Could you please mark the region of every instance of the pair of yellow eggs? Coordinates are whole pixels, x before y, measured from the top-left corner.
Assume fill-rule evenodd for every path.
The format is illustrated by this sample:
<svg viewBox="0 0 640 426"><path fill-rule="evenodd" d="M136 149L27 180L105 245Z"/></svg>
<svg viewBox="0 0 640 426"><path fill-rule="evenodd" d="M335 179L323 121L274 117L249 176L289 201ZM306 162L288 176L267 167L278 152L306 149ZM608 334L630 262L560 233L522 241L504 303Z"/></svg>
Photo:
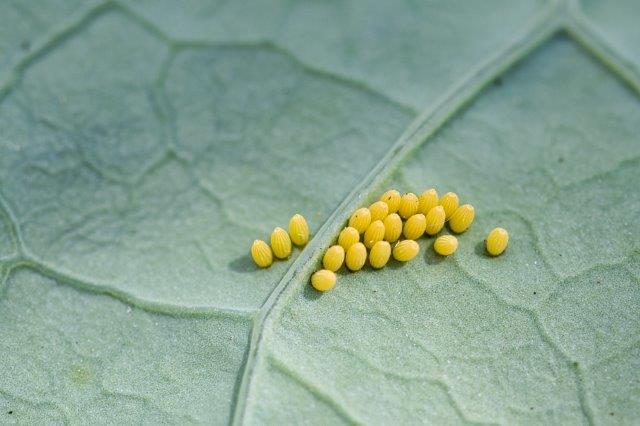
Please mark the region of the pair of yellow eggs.
<svg viewBox="0 0 640 426"><path fill-rule="evenodd" d="M298 246L303 246L309 241L309 228L305 218L299 214L295 214L290 220L288 226L288 233L282 227L276 227L271 234L270 239L270 247L264 240L254 240L251 249L251 255L257 266L264 268L269 267L273 262L274 256L279 259L285 259L289 257L292 251L292 243Z"/></svg>

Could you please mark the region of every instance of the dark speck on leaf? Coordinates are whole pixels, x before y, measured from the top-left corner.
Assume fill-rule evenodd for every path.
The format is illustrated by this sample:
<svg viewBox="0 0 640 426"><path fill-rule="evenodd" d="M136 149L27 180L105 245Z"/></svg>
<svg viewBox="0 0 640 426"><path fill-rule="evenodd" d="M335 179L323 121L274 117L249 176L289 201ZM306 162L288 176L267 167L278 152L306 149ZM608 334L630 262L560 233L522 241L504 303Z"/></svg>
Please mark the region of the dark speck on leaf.
<svg viewBox="0 0 640 426"><path fill-rule="evenodd" d="M7 412L9 413L7 414L11 414L9 415L13 414L13 410L11 410ZM612 412L611 414L613 414Z"/></svg>
<svg viewBox="0 0 640 426"><path fill-rule="evenodd" d="M534 408L535 407L530 407L530 410L533 410Z"/></svg>
<svg viewBox="0 0 640 426"><path fill-rule="evenodd" d="M535 295L538 293L535 291L533 291L533 294Z"/></svg>
<svg viewBox="0 0 640 426"><path fill-rule="evenodd" d="M563 157L559 157L558 160L559 163L563 163L564 162L564 158Z"/></svg>
<svg viewBox="0 0 640 426"><path fill-rule="evenodd" d="M577 361L574 361L573 364L573 366L577 368L579 364Z"/></svg>
<svg viewBox="0 0 640 426"><path fill-rule="evenodd" d="M609 414L610 416L614 416L614 412L610 412Z"/></svg>

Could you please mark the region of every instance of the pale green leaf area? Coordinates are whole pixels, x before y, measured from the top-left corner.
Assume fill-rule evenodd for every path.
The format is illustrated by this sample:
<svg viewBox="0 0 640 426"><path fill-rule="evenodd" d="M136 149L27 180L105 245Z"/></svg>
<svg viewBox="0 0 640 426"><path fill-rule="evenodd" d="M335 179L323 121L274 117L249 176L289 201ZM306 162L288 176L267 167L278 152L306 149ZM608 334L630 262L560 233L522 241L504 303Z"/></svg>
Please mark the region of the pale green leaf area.
<svg viewBox="0 0 640 426"><path fill-rule="evenodd" d="M584 14L594 25L597 30L602 34L609 44L615 46L627 60L633 61L636 69L640 69L640 50L638 47L640 44L640 27L638 24L638 16L640 16L640 2L633 0L581 0L582 8Z"/></svg>
<svg viewBox="0 0 640 426"><path fill-rule="evenodd" d="M258 275L246 253L253 238L267 238L273 226L284 226L294 212L304 213L316 231L337 205L384 154L417 112L340 75L313 69L276 45L209 42L185 45L181 35L168 30L166 36L120 5L95 6L85 20L79 19L59 28L57 35L26 63L19 66L0 107L2 194L15 215L25 250L31 259L104 290L130 297L175 306L257 309L289 266L282 262ZM531 20L532 6L514 9L514 18L492 28L493 44L467 44L468 35L450 38L450 26L432 27L425 36L431 40L422 53L440 52L439 37L467 50L465 62L454 63L441 75L462 77L472 63L508 42L508 36ZM168 5L153 12L164 11L171 21L192 27L186 16L179 20ZM368 24L383 21L385 14L379 11L376 17L363 20ZM381 51L379 63L396 61ZM409 19L415 13L397 13L398 19ZM323 14L313 14L320 23ZM482 20L475 14L473 25ZM487 19L494 15L483 9Z"/></svg>
<svg viewBox="0 0 640 426"><path fill-rule="evenodd" d="M372 1L368 0L330 1L249 0L229 1L190 0L181 2L162 0L160 8L156 0L131 1L130 7L160 27L173 39L222 43L243 43L272 42L290 51L308 65L356 80L404 104L419 108L434 104L443 93L472 68L503 47L508 39L528 25L548 4L544 0L434 1Z"/></svg>
<svg viewBox="0 0 640 426"><path fill-rule="evenodd" d="M33 423L116 424L174 424L222 422L229 416L230 404L225 396L233 393L238 373L238 360L243 358L250 327L249 319L222 315L206 317L172 317L143 311L108 297L78 290L27 269L13 270L5 285L0 304L1 317L0 328L2 361L0 365L0 423L11 421L21 424Z"/></svg>
<svg viewBox="0 0 640 426"><path fill-rule="evenodd" d="M433 254L432 240L422 240L420 257L404 266L394 262L383 270L341 274L334 291L319 296L304 282L296 283L299 290L282 299L264 333L262 358L256 366L245 415L249 423L296 421L321 424L327 410L347 421L386 425L393 422L538 424L633 423L640 412L640 292L637 263L640 229L639 159L640 101L608 71L567 38L555 38L492 85L421 148L409 154L388 183L373 190L378 193L388 186L416 192L433 185L442 192L455 191L476 207L477 217L470 231L460 236L460 250L448 259ZM483 251L483 239L494 226L503 226L511 232L510 246L503 256L490 259ZM302 388L318 396L312 407L299 391L287 391Z"/></svg>
<svg viewBox="0 0 640 426"><path fill-rule="evenodd" d="M174 10L176 3L153 4L151 22L136 14L137 3L93 2L39 2L4 2L0 7L0 192L1 198L0 253L6 278L0 312L2 364L2 423L229 423L238 393L252 324L250 315L261 305L292 263L278 262L267 271L257 271L247 254L253 238L267 238L274 225L284 226L294 211L306 214L314 233L387 151L418 112L414 107L432 101L485 57L505 47L537 15L538 2L496 2L512 19L500 20L488 9L475 7L466 14L460 4L443 11L442 25L421 25L432 9L407 5L389 21L390 6L358 7L339 26L340 39L331 42L337 30L326 26L327 17L347 11L338 2L316 11L285 3L273 10L281 16L274 20L254 8L254 13L239 13L223 32L228 37L194 37L171 30L175 23L184 29L217 28L230 17L201 23L201 11L182 16ZM301 26L274 37L289 8ZM250 40L241 37L262 20L271 30ZM355 39L349 51L335 51L347 38ZM305 26L313 27L312 37L299 37ZM352 64L353 51L369 54ZM304 46L315 39L319 44L309 50ZM479 29L486 37L471 37ZM248 15L254 22L239 23Z"/></svg>
<svg viewBox="0 0 640 426"><path fill-rule="evenodd" d="M611 74L623 74L632 87L639 87L633 73L614 61L619 57L633 60L633 28L617 28L617 20L629 23L627 3L585 3L585 14L600 28L605 9L612 35L605 44L587 23L572 33L593 50L605 45L627 49L605 57L613 69L607 70L566 38L556 38L480 94L466 109L454 114L484 86L561 26L577 6L539 0L437 1L143 1L8 0L0 8L0 424L199 424L468 423L632 423L640 417L638 212L639 100ZM384 271L340 275L337 289L320 297L308 285L309 275L351 206L368 201L389 185L418 192L427 184L454 191L477 207L478 217L453 259L438 259L423 247L420 257L407 265L390 264ZM290 260L259 271L247 255L252 239L265 238L297 212L305 214L315 237L304 251L296 247ZM481 253L482 238L496 224L511 230L512 242L505 256L490 260ZM432 131L451 116L451 121L429 138Z"/></svg>
<svg viewBox="0 0 640 426"><path fill-rule="evenodd" d="M10 219L2 216L0 212L0 261L5 260L3 259L11 258L16 255L16 247L15 242L13 238L14 236L12 232Z"/></svg>
<svg viewBox="0 0 640 426"><path fill-rule="evenodd" d="M244 310L259 307L289 265L284 262L258 274L247 252L253 238L267 239L274 226L284 226L295 212L304 213L315 231L345 195L379 159L410 120L413 114L379 96L334 77L310 71L287 55L271 47L187 48L168 55L167 46L118 12L107 12L88 24L80 37L71 38L33 64L0 106L2 190L18 221L26 251L41 261L83 280L143 299L179 306L215 306Z"/></svg>
<svg viewBox="0 0 640 426"><path fill-rule="evenodd" d="M0 13L0 83L11 77L13 67L38 48L41 41L48 39L51 33L76 17L82 15L100 2L96 0L43 0L35 1L3 0Z"/></svg>

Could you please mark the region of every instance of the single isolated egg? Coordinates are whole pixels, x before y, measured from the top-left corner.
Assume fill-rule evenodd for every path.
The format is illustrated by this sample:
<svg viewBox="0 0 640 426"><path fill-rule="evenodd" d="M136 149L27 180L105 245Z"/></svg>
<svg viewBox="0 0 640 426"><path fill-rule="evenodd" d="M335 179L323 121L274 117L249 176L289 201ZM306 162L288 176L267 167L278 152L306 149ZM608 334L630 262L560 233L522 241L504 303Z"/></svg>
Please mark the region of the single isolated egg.
<svg viewBox="0 0 640 426"><path fill-rule="evenodd" d="M493 256L497 256L503 253L507 247L509 239L509 235L507 231L503 228L497 227L490 231L486 239L486 249L489 254Z"/></svg>

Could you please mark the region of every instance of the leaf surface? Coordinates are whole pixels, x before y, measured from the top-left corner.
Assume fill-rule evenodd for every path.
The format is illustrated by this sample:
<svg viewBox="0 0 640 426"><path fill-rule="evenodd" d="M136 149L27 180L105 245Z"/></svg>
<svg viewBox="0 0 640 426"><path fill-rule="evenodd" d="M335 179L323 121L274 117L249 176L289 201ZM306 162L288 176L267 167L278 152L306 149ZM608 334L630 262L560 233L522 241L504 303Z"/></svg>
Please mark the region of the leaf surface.
<svg viewBox="0 0 640 426"><path fill-rule="evenodd" d="M639 222L629 219L640 214L638 187L640 101L608 71L569 40L559 36L499 80L432 139L400 164L390 180L373 193L393 186L416 192L433 185L442 192L454 191L476 206L477 216L471 229L459 237L460 247L455 255L445 259L432 252L433 239L423 240L420 257L405 265L393 263L383 270L341 274L334 290L319 297L304 281L279 301L265 330L261 355L255 367L246 415L249 423L309 420L320 422L328 410L346 421L366 424L476 422L564 424L610 421L612 416L622 423L632 423L640 408L635 394L640 384L637 347L640 340L640 291L637 272ZM511 235L508 251L496 259L484 254L483 238L495 225L508 229ZM275 392L288 387L300 388L318 395L315 407L294 392Z"/></svg>
<svg viewBox="0 0 640 426"><path fill-rule="evenodd" d="M44 0L0 4L0 303L0 423L235 423L424 420L436 422L569 422L614 416L624 422L638 412L637 304L638 298L637 195L638 99L570 40L556 39L493 87L409 157L408 148L424 143L432 116L445 121L487 83L555 28L564 9L540 0L416 2L164 1L116 2ZM393 177L384 183L418 191L424 183L455 190L478 207L479 216L455 258L444 262L426 255L404 267L340 277L336 290L319 299L308 288L307 279L348 205L369 199L384 186L369 186L376 174ZM287 261L258 272L247 255L251 241L286 223L295 211L305 214L317 238ZM475 253L484 228L498 220L514 235L507 256L490 261ZM585 3L586 26L612 27L597 3ZM634 30L611 29L614 49L633 39Z"/></svg>

